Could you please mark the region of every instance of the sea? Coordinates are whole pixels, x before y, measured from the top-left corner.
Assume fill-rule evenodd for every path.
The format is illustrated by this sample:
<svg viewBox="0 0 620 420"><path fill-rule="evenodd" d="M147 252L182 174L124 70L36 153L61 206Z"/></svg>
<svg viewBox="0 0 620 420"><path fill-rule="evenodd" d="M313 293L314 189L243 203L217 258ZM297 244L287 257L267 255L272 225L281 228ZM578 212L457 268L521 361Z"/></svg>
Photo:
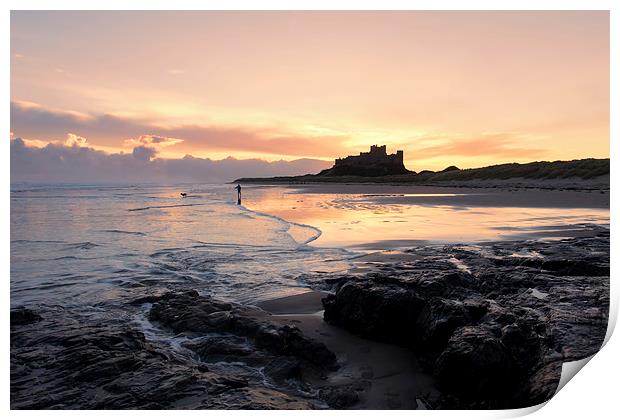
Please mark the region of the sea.
<svg viewBox="0 0 620 420"><path fill-rule="evenodd" d="M315 193L278 186L244 186L242 206L237 203L233 184L124 185L50 185L13 183L11 187L10 286L11 306L58 306L87 317L136 318L136 313L127 303L139 293L156 293L171 289L191 289L226 300L248 304L307 291L318 286L325 275L345 274L354 266L358 256L381 249L404 247L413 243L469 243L518 237L542 238L535 232L564 235L562 227L609 226L609 208L509 208L411 204L411 193L382 200L381 194Z"/></svg>

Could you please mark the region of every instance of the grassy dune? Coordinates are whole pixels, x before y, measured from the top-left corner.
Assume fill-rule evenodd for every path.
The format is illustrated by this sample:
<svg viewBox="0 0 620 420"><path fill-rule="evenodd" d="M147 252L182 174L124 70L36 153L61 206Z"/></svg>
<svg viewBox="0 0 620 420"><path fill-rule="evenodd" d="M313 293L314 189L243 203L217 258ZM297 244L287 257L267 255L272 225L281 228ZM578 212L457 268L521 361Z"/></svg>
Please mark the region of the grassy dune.
<svg viewBox="0 0 620 420"><path fill-rule="evenodd" d="M480 168L462 170L455 167L450 167L443 171L436 172L432 171L422 171L418 173L412 172L408 174L373 177L355 176L327 176L319 174L315 175L310 174L298 176L263 178L242 178L234 181L244 183L266 183L331 182L347 183L364 182L415 183L422 183L427 184L465 181L463 182L518 179L543 181L548 180L560 180L573 179L586 181L609 175L610 171L610 159L582 159L569 161L557 161L551 162L545 161L522 164L514 163L501 164Z"/></svg>

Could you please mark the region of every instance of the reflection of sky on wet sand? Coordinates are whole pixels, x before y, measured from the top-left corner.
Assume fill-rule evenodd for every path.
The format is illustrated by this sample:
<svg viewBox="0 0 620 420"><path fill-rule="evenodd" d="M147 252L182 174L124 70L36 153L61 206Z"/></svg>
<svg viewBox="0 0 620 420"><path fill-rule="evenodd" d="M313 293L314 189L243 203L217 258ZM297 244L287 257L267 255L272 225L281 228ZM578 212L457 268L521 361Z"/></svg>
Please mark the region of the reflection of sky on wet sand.
<svg viewBox="0 0 620 420"><path fill-rule="evenodd" d="M367 249L393 248L410 244L416 241L445 242L471 242L516 239L556 238L583 234L584 224L609 225L609 209L565 208L487 206L481 207L441 204L384 203L382 195L301 193L285 188L265 188L258 195L251 194L245 204L250 208L277 216L289 221L315 226L323 232L320 238L312 244L318 246L352 246ZM448 194L422 194L425 198L456 196ZM405 194L410 198L417 194Z"/></svg>

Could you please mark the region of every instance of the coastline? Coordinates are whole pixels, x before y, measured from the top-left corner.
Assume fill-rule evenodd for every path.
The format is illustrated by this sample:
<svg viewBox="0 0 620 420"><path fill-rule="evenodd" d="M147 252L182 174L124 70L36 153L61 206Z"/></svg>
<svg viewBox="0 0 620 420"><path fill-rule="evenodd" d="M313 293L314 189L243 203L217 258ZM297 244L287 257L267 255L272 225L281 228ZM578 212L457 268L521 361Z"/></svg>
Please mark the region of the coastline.
<svg viewBox="0 0 620 420"><path fill-rule="evenodd" d="M543 356L545 344L541 341L536 350L522 348L518 350L537 360L534 367L530 366L529 376L511 379L520 382L520 389L508 386L515 396L496 394L489 388L480 388L479 392L491 392L493 402L480 403L473 401L465 388L471 385L446 385L446 382L462 381L455 372L447 372L444 366L437 367L431 359L445 356L435 348L419 350L428 344L413 337L405 339L397 337L401 332L387 334L373 332L367 328L376 319L377 302L382 301L390 307L404 304L385 295L392 294L382 284L394 276L401 278L408 284L413 279L400 273L409 271L417 264L422 264L435 254L441 254L436 246L411 241L374 243L372 249L384 248L355 257L351 260L354 265L346 276L326 279L329 293L314 291L298 295L260 302L258 306L285 320L296 323L303 333L329 344L339 355L355 352L351 347L347 335L353 332L355 336L370 343L399 343L400 348L411 348L412 342L417 342L412 353L404 358L413 356L416 361L414 370L404 382L396 382L391 388L391 392L386 392L374 383L357 389L356 402L348 408L406 408L410 409L443 408L519 408L544 402L552 397L559 381L562 362L589 357L599 349L606 331L606 308L609 304L608 288L609 274L609 227L593 226L563 226L557 239L538 241L545 236L536 234L506 242L485 242L453 245L465 249L474 245L483 256L482 249L502 248L511 249L517 265L534 263L532 267L537 267L544 272L545 258L533 249L542 244L550 249L573 241L577 244L595 242L599 250L594 254L607 253L600 266L573 271L574 266L582 264L580 259L589 258L586 252L573 261L563 261L569 268L562 276L603 276L590 305L603 299L603 307L586 309L595 312L594 320L576 322L588 324L595 323L599 326L592 332L594 340L583 336L589 331L568 332L561 339L564 346L573 346L575 341L582 341L578 350L572 350L560 357L557 353L558 349L551 350L551 354ZM309 194L361 194L371 200L384 204L461 205L534 207L538 206L564 208L609 208L609 189L597 190L564 188L542 189L535 187L516 189L504 185L491 187L492 193L484 195L477 194L481 188L488 192L488 187L467 188L461 187L416 186L365 184L311 184L287 186L298 192ZM458 320L463 315L453 314L444 319L430 319L428 327L414 334L421 335L433 334L432 329L446 322L450 325L445 342L450 344L450 335L455 334L469 324L476 324L481 318L478 314L466 321ZM444 252L443 259L449 261L446 278L454 274L472 277L472 270L460 260ZM465 299L468 305L487 305L498 297L496 291L482 293L479 303L473 303L470 290L457 299ZM375 303L361 311L370 311L363 315L359 315L359 306L352 310L357 315L347 315L348 307L361 299L370 299ZM537 301L545 300L550 295L530 285L525 291L518 290ZM347 288L357 288L359 283L363 289L372 288L366 298L353 296ZM385 354L374 359L368 358L365 365L370 368L386 358ZM504 339L502 332L496 340L508 348L511 341L516 345L513 338ZM329 328L336 337L328 340L320 336ZM412 381L422 385L416 388L415 397L406 391L411 388ZM386 322L399 324L399 319L379 320L382 326ZM301 313L297 309L299 304L314 313ZM519 317L511 328L521 329ZM536 287L546 290L552 285L544 283ZM577 304L571 317L579 318ZM439 275L436 268L425 274ZM481 354L472 357L485 359L484 349ZM380 347L373 352L381 353L386 351ZM549 304L551 312L558 301ZM523 339L524 329L516 335ZM417 326L416 315L410 322ZM574 323L571 327L559 326L568 330L575 328ZM507 386L501 381L494 386ZM523 194L515 200L515 192ZM561 250L561 258L565 258L565 250ZM407 394L405 406L401 398ZM460 364L464 362L461 356L457 356ZM510 375L511 367L503 375ZM448 292L452 299L456 298L453 293ZM358 367L352 362L352 369ZM442 289L450 288L445 284ZM358 244L357 249L364 248ZM507 257L498 255L502 259Z"/></svg>
<svg viewBox="0 0 620 420"><path fill-rule="evenodd" d="M380 204L433 205L465 206L474 207L522 207L583 208L609 208L609 185L604 189L595 188L569 189L557 187L546 189L532 186L527 188L504 186L495 186L489 187L481 185L475 187L461 186L457 187L449 186L386 185L374 184L363 185L351 184L315 184L299 186L289 186L305 194L361 194L364 200Z"/></svg>
<svg viewBox="0 0 620 420"><path fill-rule="evenodd" d="M556 186L546 188L532 185L527 187L515 186L509 184L488 186L481 184L474 186L429 185L385 184L377 183L322 183L300 184L265 184L265 186L278 186L302 193L309 194L331 194L346 195L353 194L360 195L366 201L385 204L438 205L488 207L529 207L576 208L609 208L609 182L603 184L580 188L567 188Z"/></svg>
<svg viewBox="0 0 620 420"><path fill-rule="evenodd" d="M338 169L338 160L332 169L315 174L309 174L298 176L285 176L265 178L240 178L233 182L239 183L287 184L340 183L373 184L371 183L428 186L479 187L508 187L554 189L601 189L609 186L610 163L609 159L582 159L567 161L544 161L521 164L515 163L507 163L478 168L462 169L452 166L438 172L424 170L419 173L405 169L400 155L400 168L395 168L390 165L390 160L383 149L383 156L378 156L370 162L357 164ZM376 168L372 163L381 166Z"/></svg>
<svg viewBox="0 0 620 420"><path fill-rule="evenodd" d="M134 289L141 296L128 302L164 339L161 343L122 321L106 325L81 321L71 312L55 308L17 308L11 312L11 403L13 408L341 408L362 409L517 408L540 403L553 396L562 361L585 357L596 352L604 334L609 288L609 231L606 227L583 226L577 231L566 225L558 235L571 235L572 239L538 240L528 232L526 239L457 245L419 243L412 241L374 243L374 248L348 261L354 266L345 274L317 272L309 285L313 291L265 300L252 305L225 302L182 286ZM396 193L381 186L381 192L365 189L365 199L391 206L398 200L459 199L459 195L433 195L433 191ZM338 188L341 195L359 194L359 186L331 186L327 189L309 187L321 195ZM81 378L71 385L51 389L60 375ZM87 403L77 390L84 386L98 397ZM483 382L474 399L468 392L474 377ZM257 213L309 229L307 224L291 222L278 214ZM49 393L49 398L33 403L32 393ZM502 373L499 378L484 368L487 364ZM488 202L500 204L506 190ZM46 326L53 326L62 332L45 332ZM85 357L94 361L90 366L79 362ZM574 296L587 296L585 300L572 302ZM38 365L50 368L41 376ZM153 384L147 389L141 387L145 380ZM40 341L48 343L46 350L39 348ZM516 370L527 372L526 376L515 375ZM166 393L171 385L176 393Z"/></svg>
<svg viewBox="0 0 620 420"><path fill-rule="evenodd" d="M488 243L483 246L457 245L448 248L420 246L404 251L375 252L359 258L365 263L363 268L351 271L348 275L324 279L331 292L313 292L261 302L258 306L272 313L274 317L293 323L306 335L324 343L341 359L347 360L342 368L349 373L344 384L351 386L365 380L366 385L355 388L355 402L348 408L487 408L520 408L540 404L553 396L559 382L562 363L586 358L596 353L602 344L606 331L609 300L609 231L602 228L589 237L542 242L530 241ZM410 368L387 390L375 381L375 371L383 372L385 359ZM410 353L390 353L393 345ZM338 381L339 373L328 375L328 381ZM307 311L295 310L303 306Z"/></svg>
<svg viewBox="0 0 620 420"><path fill-rule="evenodd" d="M376 185L396 187L431 188L468 188L475 189L500 188L531 189L552 190L583 191L609 190L610 180L610 175L603 175L590 179L574 178L536 179L528 178L482 179L463 180L459 181L407 182L396 179L377 177L349 177L345 176L335 177L307 178L286 177L280 178L244 178L233 181L231 183L277 186L322 186L326 187L330 185L354 185L362 187L367 187Z"/></svg>

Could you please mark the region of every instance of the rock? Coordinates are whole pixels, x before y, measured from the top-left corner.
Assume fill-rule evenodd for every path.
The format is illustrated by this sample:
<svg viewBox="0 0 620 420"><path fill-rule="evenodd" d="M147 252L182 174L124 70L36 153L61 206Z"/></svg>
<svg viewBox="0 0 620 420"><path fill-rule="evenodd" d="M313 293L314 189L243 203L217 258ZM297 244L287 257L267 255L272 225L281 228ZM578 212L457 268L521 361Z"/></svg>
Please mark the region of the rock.
<svg viewBox="0 0 620 420"><path fill-rule="evenodd" d="M340 409L348 408L354 405L360 401L359 393L364 387L353 384L351 385L346 385L338 387L333 387L321 389L319 393L319 397L326 402L331 408Z"/></svg>
<svg viewBox="0 0 620 420"><path fill-rule="evenodd" d="M588 357L600 348L606 332L609 303L609 234L598 229L599 234L588 237L545 242L518 241L472 246L420 246L409 251L421 257L405 263L381 264L375 271L365 275L338 277L331 276L326 284L333 290L323 301L326 321L367 337L411 347L426 368L435 372L445 393L432 405L442 408L517 408L537 404L552 396L559 379L557 363Z"/></svg>
<svg viewBox="0 0 620 420"><path fill-rule="evenodd" d="M335 355L322 344L306 337L295 327L272 325L262 311L201 296L192 291L168 293L152 299L151 319L187 338L182 345L197 357L188 357L163 342L147 340L143 333L128 325L125 321L112 319L100 323L57 307L41 317L28 310L15 311L11 333L11 409L190 409L212 408L225 409L304 409L325 407L326 403L309 395L318 395L318 390L302 379L324 376L326 370L335 368ZM283 386L266 387L259 371L264 367L267 375ZM288 380L297 382L289 387Z"/></svg>
<svg viewBox="0 0 620 420"><path fill-rule="evenodd" d="M25 325L37 322L43 319L41 316L32 310L22 307L11 310L10 315L10 325L12 326Z"/></svg>
<svg viewBox="0 0 620 420"><path fill-rule="evenodd" d="M334 369L336 365L336 356L322 343L304 336L298 328L286 325L280 326L270 323L267 319L268 314L258 309L235 305L189 292L165 294L153 304L149 314L150 319L170 328L176 333L227 333L252 340L256 346L276 354L301 358L324 369Z"/></svg>
<svg viewBox="0 0 620 420"><path fill-rule="evenodd" d="M431 298L427 303L415 322L417 340L432 351L441 351L447 344L454 331L458 328L469 324L473 321L469 310L463 303L456 300L443 299L439 298Z"/></svg>
<svg viewBox="0 0 620 420"><path fill-rule="evenodd" d="M220 394L216 400L206 402L205 406L200 408L218 409L253 410L306 410L320 407L311 401L296 398L279 391L262 387L253 387L251 388L243 388Z"/></svg>
<svg viewBox="0 0 620 420"><path fill-rule="evenodd" d="M328 296L322 300L325 309L324 316L325 321L342 326L361 335L378 338L388 341L403 342L410 338L407 334L402 334L403 330L411 329L424 306L424 301L419 298L416 293L408 290L397 284L383 284L379 287L375 287L372 283L367 283L356 281L347 281L338 288L336 293Z"/></svg>
<svg viewBox="0 0 620 420"><path fill-rule="evenodd" d="M185 292L170 292L158 297L150 311L149 315L149 319L153 321L158 321L172 329L176 333L188 331L201 332L203 333L221 331L219 332L232 330L232 320L231 315L228 311L232 310L232 305L228 303L206 298L201 298L196 291L187 291Z"/></svg>
<svg viewBox="0 0 620 420"><path fill-rule="evenodd" d="M252 355L254 350L247 342L247 339L231 335L224 335L226 336L204 337L184 343L183 346L193 351L205 362L212 362L239 360L240 358Z"/></svg>
<svg viewBox="0 0 620 420"><path fill-rule="evenodd" d="M514 368L518 372L530 372L536 369L542 363L544 354L546 350L543 341L540 336L535 330L539 326L522 319L519 323L513 323L504 326L501 331L501 343L507 350L511 358Z"/></svg>
<svg viewBox="0 0 620 420"><path fill-rule="evenodd" d="M472 397L483 395L492 396L500 395L510 391L514 386L511 360L508 352L497 337L484 328L478 327L461 327L451 337L446 347L439 357L436 363L436 373L443 386L452 391Z"/></svg>
<svg viewBox="0 0 620 420"><path fill-rule="evenodd" d="M280 358L273 359L270 363L265 366L264 373L268 375L273 379L277 381L283 381L288 379L297 378L301 375L301 367L299 361L293 358L286 358L282 357Z"/></svg>
<svg viewBox="0 0 620 420"><path fill-rule="evenodd" d="M186 365L171 354L149 344L142 333L122 325L100 325L79 321L63 312L59 312L36 324L26 325L11 331L11 409L49 409L54 408L73 409L174 408L193 408L201 405L199 400L190 401L192 396L208 395L212 384L216 382L217 375L198 369L195 365Z"/></svg>
<svg viewBox="0 0 620 420"><path fill-rule="evenodd" d="M522 404L535 405L542 403L553 397L558 387L562 369L561 355L556 355L560 357L549 360L545 363L527 379L526 386L521 387L520 393L516 395L516 399L522 401Z"/></svg>

